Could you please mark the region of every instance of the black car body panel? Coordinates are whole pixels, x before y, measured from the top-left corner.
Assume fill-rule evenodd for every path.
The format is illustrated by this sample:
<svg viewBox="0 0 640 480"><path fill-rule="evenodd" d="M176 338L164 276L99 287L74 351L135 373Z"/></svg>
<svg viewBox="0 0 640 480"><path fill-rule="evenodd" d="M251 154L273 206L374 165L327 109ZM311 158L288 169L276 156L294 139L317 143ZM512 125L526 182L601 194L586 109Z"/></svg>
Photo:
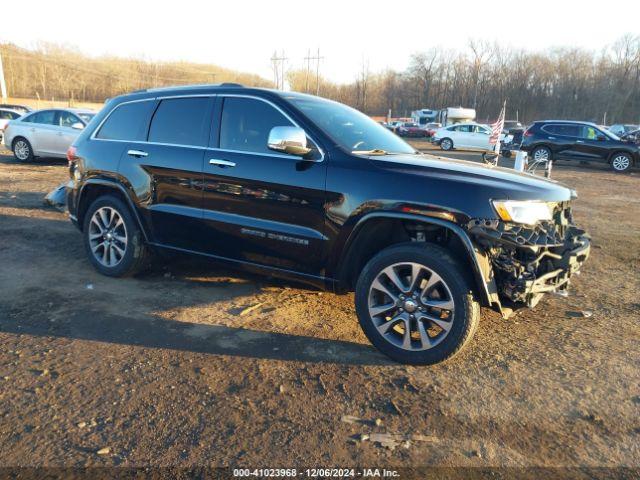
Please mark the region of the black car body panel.
<svg viewBox="0 0 640 480"><path fill-rule="evenodd" d="M496 254L505 241L474 229L474 222L499 222L491 200L536 200L567 205L574 193L561 184L511 170L424 155L363 155L346 151L291 101L297 94L223 85L150 90L112 99L75 141L75 159L70 165L72 182L66 199L71 218L81 229L89 200L109 188L126 198L150 245L200 254L255 270L264 271L340 292L354 287L348 271L362 252L361 235L370 235L371 242L390 235L388 231L367 229L371 222L387 219L403 224L409 241L425 239L458 245L472 270L483 305L498 307L510 298L522 303L532 303L526 294L510 296L495 282ZM244 151L223 147L222 140L235 141L219 129L227 100L242 98L264 102L287 122L302 127L315 146L316 157L308 159L266 151ZM150 141L151 119L168 98L206 98L205 134L188 144ZM150 101L148 113L140 114L140 133L131 133L132 139L99 139L102 126L119 106ZM514 246L540 250L555 248L565 252L575 248L573 231L562 245ZM513 285L533 279L516 274ZM552 288L567 288L565 280ZM544 275L549 266L538 266ZM586 258L582 251L579 264Z"/></svg>

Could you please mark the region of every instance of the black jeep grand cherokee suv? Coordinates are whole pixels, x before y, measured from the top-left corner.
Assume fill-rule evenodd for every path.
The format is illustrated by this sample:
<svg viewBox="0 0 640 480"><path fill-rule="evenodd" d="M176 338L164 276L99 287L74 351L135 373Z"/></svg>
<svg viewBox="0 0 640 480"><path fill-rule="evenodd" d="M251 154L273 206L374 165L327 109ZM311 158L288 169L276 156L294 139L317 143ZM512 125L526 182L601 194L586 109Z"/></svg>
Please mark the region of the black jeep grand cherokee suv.
<svg viewBox="0 0 640 480"><path fill-rule="evenodd" d="M247 268L294 279L339 293L355 290L356 311L364 332L375 346L398 362L429 365L452 357L469 342L478 324L480 304L506 314L518 306L534 306L544 292L563 290L589 253L590 243L584 232L573 225L570 206L573 192L560 184L505 169L423 155L383 127L350 107L316 97L223 84L139 91L110 100L68 151L71 180L67 194L70 217L83 233L88 258L101 273L112 276L132 275L144 266L152 250L167 249L201 255Z"/></svg>

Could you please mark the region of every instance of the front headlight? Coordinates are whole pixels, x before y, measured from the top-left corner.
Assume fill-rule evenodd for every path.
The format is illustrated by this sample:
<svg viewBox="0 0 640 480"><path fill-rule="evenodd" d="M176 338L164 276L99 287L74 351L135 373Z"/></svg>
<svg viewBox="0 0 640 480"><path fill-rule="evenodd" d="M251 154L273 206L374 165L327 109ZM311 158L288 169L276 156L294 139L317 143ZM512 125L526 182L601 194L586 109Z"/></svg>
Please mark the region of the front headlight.
<svg viewBox="0 0 640 480"><path fill-rule="evenodd" d="M494 207L500 218L504 221L524 224L533 225L539 221L546 220L551 220L553 217L553 211L555 204L537 201L518 201L514 200L500 201L493 201Z"/></svg>

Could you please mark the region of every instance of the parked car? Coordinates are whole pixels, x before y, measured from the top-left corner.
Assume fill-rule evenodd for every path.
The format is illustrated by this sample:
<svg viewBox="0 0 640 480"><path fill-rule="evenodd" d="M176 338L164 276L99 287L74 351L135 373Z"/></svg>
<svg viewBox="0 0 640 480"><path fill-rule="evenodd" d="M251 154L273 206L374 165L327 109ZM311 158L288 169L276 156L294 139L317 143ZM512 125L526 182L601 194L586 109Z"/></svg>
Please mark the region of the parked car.
<svg viewBox="0 0 640 480"><path fill-rule="evenodd" d="M432 140L433 143L440 146L442 150L448 151L456 148L472 150L480 150L485 151L493 149L489 142L491 132L491 128L486 125L471 122L457 124L441 128L435 131Z"/></svg>
<svg viewBox="0 0 640 480"><path fill-rule="evenodd" d="M422 154L364 114L339 103L304 94L223 85L141 90L111 100L68 150L70 180L66 195L71 221L81 230L88 259L99 272L112 277L131 275L144 269L153 250L167 250L200 255L246 269L297 280L341 294L355 290L356 312L365 334L378 349L399 362L428 365L452 357L469 342L479 322L480 304L508 314L509 309L535 305L545 291L566 291L571 277L589 255L589 238L571 222L572 189L512 170L459 161L453 162Z"/></svg>
<svg viewBox="0 0 640 480"><path fill-rule="evenodd" d="M8 123L4 131L4 145L13 152L16 158L21 161L29 161L38 156L56 157L64 158L68 148L95 115L95 112L89 110L68 108L70 109L46 109L32 112Z"/></svg>
<svg viewBox="0 0 640 480"><path fill-rule="evenodd" d="M614 124L609 127L609 131L614 134L618 136L621 136L626 133L639 129L640 127L639 125L631 124Z"/></svg>
<svg viewBox="0 0 640 480"><path fill-rule="evenodd" d="M640 144L640 129L632 131L623 134L621 137L622 140L632 142L636 144Z"/></svg>
<svg viewBox="0 0 640 480"><path fill-rule="evenodd" d="M25 114L30 112L34 110L30 107L24 105L16 104L0 104L0 108L4 108L16 111L22 113L20 114Z"/></svg>
<svg viewBox="0 0 640 480"><path fill-rule="evenodd" d="M523 126L521 122L513 120L505 120L503 128L503 134L507 135L512 131L510 130L519 129L523 129Z"/></svg>
<svg viewBox="0 0 640 480"><path fill-rule="evenodd" d="M405 122L400 126L396 128L396 132L399 136L406 137L427 137L426 130L422 128L419 124L411 122Z"/></svg>
<svg viewBox="0 0 640 480"><path fill-rule="evenodd" d="M432 137L439 128L443 128L441 123L433 122L434 123L429 123L424 126L424 128L428 137Z"/></svg>
<svg viewBox="0 0 640 480"><path fill-rule="evenodd" d="M555 120L535 121L524 133L522 143L520 148L528 153L531 158L538 160L550 159L555 160L559 159L568 160L591 161L607 163L615 172L628 172L640 159L639 147L631 142L625 141L610 131L599 129L595 124L586 122Z"/></svg>
<svg viewBox="0 0 640 480"><path fill-rule="evenodd" d="M4 130L9 122L9 121L14 120L21 117L22 115L20 112L6 108L0 108L0 143L3 139Z"/></svg>
<svg viewBox="0 0 640 480"><path fill-rule="evenodd" d="M396 132L398 128L402 126L405 122L399 121L392 121L386 125L386 128L394 132Z"/></svg>

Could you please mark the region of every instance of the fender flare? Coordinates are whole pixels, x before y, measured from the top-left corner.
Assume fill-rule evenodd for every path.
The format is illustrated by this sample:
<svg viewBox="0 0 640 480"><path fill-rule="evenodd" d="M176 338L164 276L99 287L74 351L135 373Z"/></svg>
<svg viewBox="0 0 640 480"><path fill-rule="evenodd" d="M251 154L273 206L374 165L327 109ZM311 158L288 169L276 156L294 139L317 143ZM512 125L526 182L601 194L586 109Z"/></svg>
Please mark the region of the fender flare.
<svg viewBox="0 0 640 480"><path fill-rule="evenodd" d="M416 221L417 222L442 226L450 231L458 237L464 247L473 270L473 276L480 295L481 304L488 306L492 306L496 304L499 310L501 308L497 293L497 288L494 280L490 263L484 252L475 247L466 231L459 226L451 222L437 218L394 212L372 212L365 215L357 221L349 235L342 253L341 258L340 265L344 265L346 257L361 229L367 221L376 218L387 218Z"/></svg>
<svg viewBox="0 0 640 480"><path fill-rule="evenodd" d="M100 185L119 190L123 195L129 208L137 222L139 227L143 234L145 241L148 241L147 233L142 221L132 199L130 194L125 187L116 181L107 179L93 178L84 182L78 194L76 205L78 206L81 204L86 187L92 185ZM83 228L81 224L79 228Z"/></svg>

